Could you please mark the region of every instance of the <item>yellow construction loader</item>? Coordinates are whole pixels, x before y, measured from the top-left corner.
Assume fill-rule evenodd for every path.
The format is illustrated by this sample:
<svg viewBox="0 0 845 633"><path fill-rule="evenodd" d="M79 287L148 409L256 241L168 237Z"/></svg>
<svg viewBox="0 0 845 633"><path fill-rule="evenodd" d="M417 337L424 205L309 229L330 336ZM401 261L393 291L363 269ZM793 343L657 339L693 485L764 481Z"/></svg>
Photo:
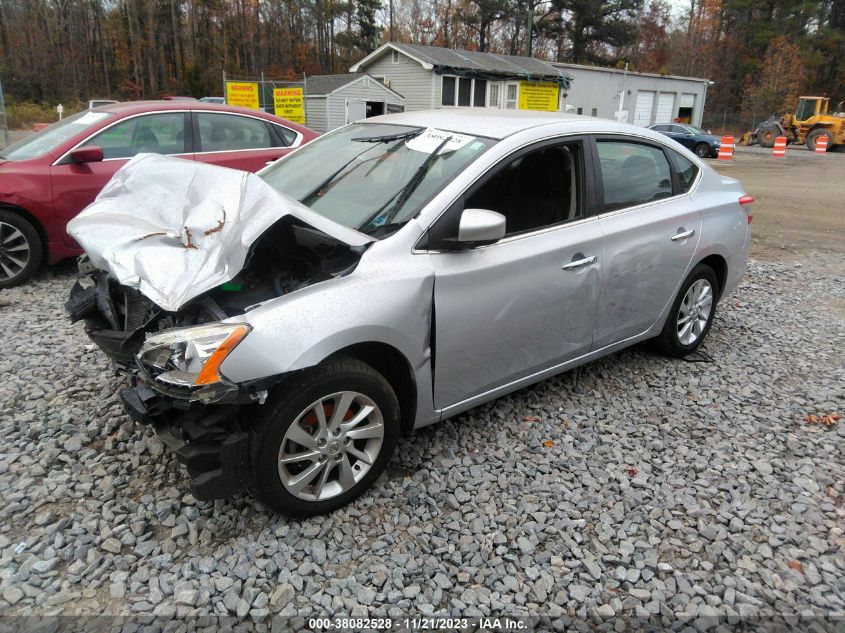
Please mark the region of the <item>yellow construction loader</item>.
<svg viewBox="0 0 845 633"><path fill-rule="evenodd" d="M845 145L845 102L839 102L836 112L828 113L829 105L829 98L816 96L803 96L799 98L796 112L784 114L780 119L774 117L760 124L754 131L743 134L737 144L742 145L751 145L758 144L763 147L770 148L774 146L775 140L778 136L785 136L788 144L806 144L810 150L814 150L818 139L825 135L827 139L829 151L834 150L835 146Z"/></svg>

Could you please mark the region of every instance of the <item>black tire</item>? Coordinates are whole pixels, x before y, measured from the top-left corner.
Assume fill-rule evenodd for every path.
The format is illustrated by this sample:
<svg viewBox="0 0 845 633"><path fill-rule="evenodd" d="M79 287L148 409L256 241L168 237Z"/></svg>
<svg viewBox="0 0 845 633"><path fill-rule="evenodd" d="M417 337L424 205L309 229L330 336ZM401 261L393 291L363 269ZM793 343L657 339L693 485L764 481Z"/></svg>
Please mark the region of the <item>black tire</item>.
<svg viewBox="0 0 845 633"><path fill-rule="evenodd" d="M252 491L268 507L282 514L297 517L307 517L329 513L352 502L371 486L389 463L400 434L400 409L395 393L384 377L368 365L356 359L345 357L337 357L298 373L273 391L264 405L255 405L256 416L248 425L250 436L250 457L253 480ZM292 494L282 482L279 462L282 443L292 424L316 401L341 391L353 391L364 395L376 404L383 420L384 434L379 452L369 469L352 488L326 500L306 500ZM340 477L336 469L335 476Z"/></svg>
<svg viewBox="0 0 845 633"><path fill-rule="evenodd" d="M38 270L42 262L44 246L37 230L28 220L15 212L0 208L0 289L7 288L20 284L30 279ZM26 259L22 258L22 253L26 253ZM18 263L24 261L23 267ZM27 250L20 250L24 246Z"/></svg>
<svg viewBox="0 0 845 633"><path fill-rule="evenodd" d="M780 131L777 127L771 126L772 127L759 128L757 135L757 139L760 146L764 148L773 148L775 143L776 138L780 135Z"/></svg>
<svg viewBox="0 0 845 633"><path fill-rule="evenodd" d="M828 151L831 151L833 146L833 136L830 131L823 129L815 129L809 133L806 139L806 145L810 151L815 151L815 146L818 139L823 136L827 138L827 143Z"/></svg>
<svg viewBox="0 0 845 633"><path fill-rule="evenodd" d="M703 142L695 145L693 150L696 155L701 158L706 158L710 157L711 153L711 148L709 144Z"/></svg>
<svg viewBox="0 0 845 633"><path fill-rule="evenodd" d="M662 332L653 342L656 349L667 356L680 358L692 353L698 348L705 339L713 322L716 311L720 289L713 269L704 264L698 264L689 274L681 286L671 308ZM686 345L680 338L678 332L681 305L689 289L699 280L703 280L710 285L712 296L712 303L706 323L697 339Z"/></svg>

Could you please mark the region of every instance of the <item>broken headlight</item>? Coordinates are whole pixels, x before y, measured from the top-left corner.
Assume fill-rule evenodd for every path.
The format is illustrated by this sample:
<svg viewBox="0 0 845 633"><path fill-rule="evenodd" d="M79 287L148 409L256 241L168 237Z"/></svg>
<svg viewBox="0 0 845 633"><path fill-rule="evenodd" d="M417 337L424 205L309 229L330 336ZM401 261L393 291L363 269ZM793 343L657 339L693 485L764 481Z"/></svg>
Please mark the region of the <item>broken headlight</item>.
<svg viewBox="0 0 845 633"><path fill-rule="evenodd" d="M138 361L155 381L177 387L197 388L226 382L224 377L220 374L220 366L225 359L252 329L248 324L216 323L185 328L171 329L147 337L137 356Z"/></svg>

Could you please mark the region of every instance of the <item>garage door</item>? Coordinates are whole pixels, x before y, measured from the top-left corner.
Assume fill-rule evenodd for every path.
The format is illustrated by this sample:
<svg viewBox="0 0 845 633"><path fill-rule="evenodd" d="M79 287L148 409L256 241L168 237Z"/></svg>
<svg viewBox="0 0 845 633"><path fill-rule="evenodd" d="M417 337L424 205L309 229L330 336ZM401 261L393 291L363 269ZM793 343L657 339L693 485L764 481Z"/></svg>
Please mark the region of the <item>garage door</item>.
<svg viewBox="0 0 845 633"><path fill-rule="evenodd" d="M675 93L659 93L655 123L666 123L674 121L675 116L673 108L675 97Z"/></svg>
<svg viewBox="0 0 845 633"><path fill-rule="evenodd" d="M358 100L346 99L346 124L351 123L366 118L366 102L362 100Z"/></svg>
<svg viewBox="0 0 845 633"><path fill-rule="evenodd" d="M644 126L651 124L651 114L653 107L655 95L655 91L639 91L637 95L635 106L634 124Z"/></svg>

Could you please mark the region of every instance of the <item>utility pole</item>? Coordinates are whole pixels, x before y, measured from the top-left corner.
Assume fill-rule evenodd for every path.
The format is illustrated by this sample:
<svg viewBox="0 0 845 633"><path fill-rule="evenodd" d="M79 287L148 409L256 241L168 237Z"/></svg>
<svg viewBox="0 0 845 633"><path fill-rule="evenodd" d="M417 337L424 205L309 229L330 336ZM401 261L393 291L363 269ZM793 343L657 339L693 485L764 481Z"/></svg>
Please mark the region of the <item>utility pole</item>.
<svg viewBox="0 0 845 633"><path fill-rule="evenodd" d="M2 122L4 137L4 144L9 145L10 140L9 136L8 121L5 106L5 102L2 87L2 80L0 80L0 117L1 115L3 120Z"/></svg>
<svg viewBox="0 0 845 633"><path fill-rule="evenodd" d="M533 29L534 7L532 0L527 3L527 11L526 36L526 57L533 57Z"/></svg>
<svg viewBox="0 0 845 633"><path fill-rule="evenodd" d="M394 21L393 14L394 16L393 7L393 0L389 0L388 5L389 3L389 36L391 42L395 41L394 26Z"/></svg>

